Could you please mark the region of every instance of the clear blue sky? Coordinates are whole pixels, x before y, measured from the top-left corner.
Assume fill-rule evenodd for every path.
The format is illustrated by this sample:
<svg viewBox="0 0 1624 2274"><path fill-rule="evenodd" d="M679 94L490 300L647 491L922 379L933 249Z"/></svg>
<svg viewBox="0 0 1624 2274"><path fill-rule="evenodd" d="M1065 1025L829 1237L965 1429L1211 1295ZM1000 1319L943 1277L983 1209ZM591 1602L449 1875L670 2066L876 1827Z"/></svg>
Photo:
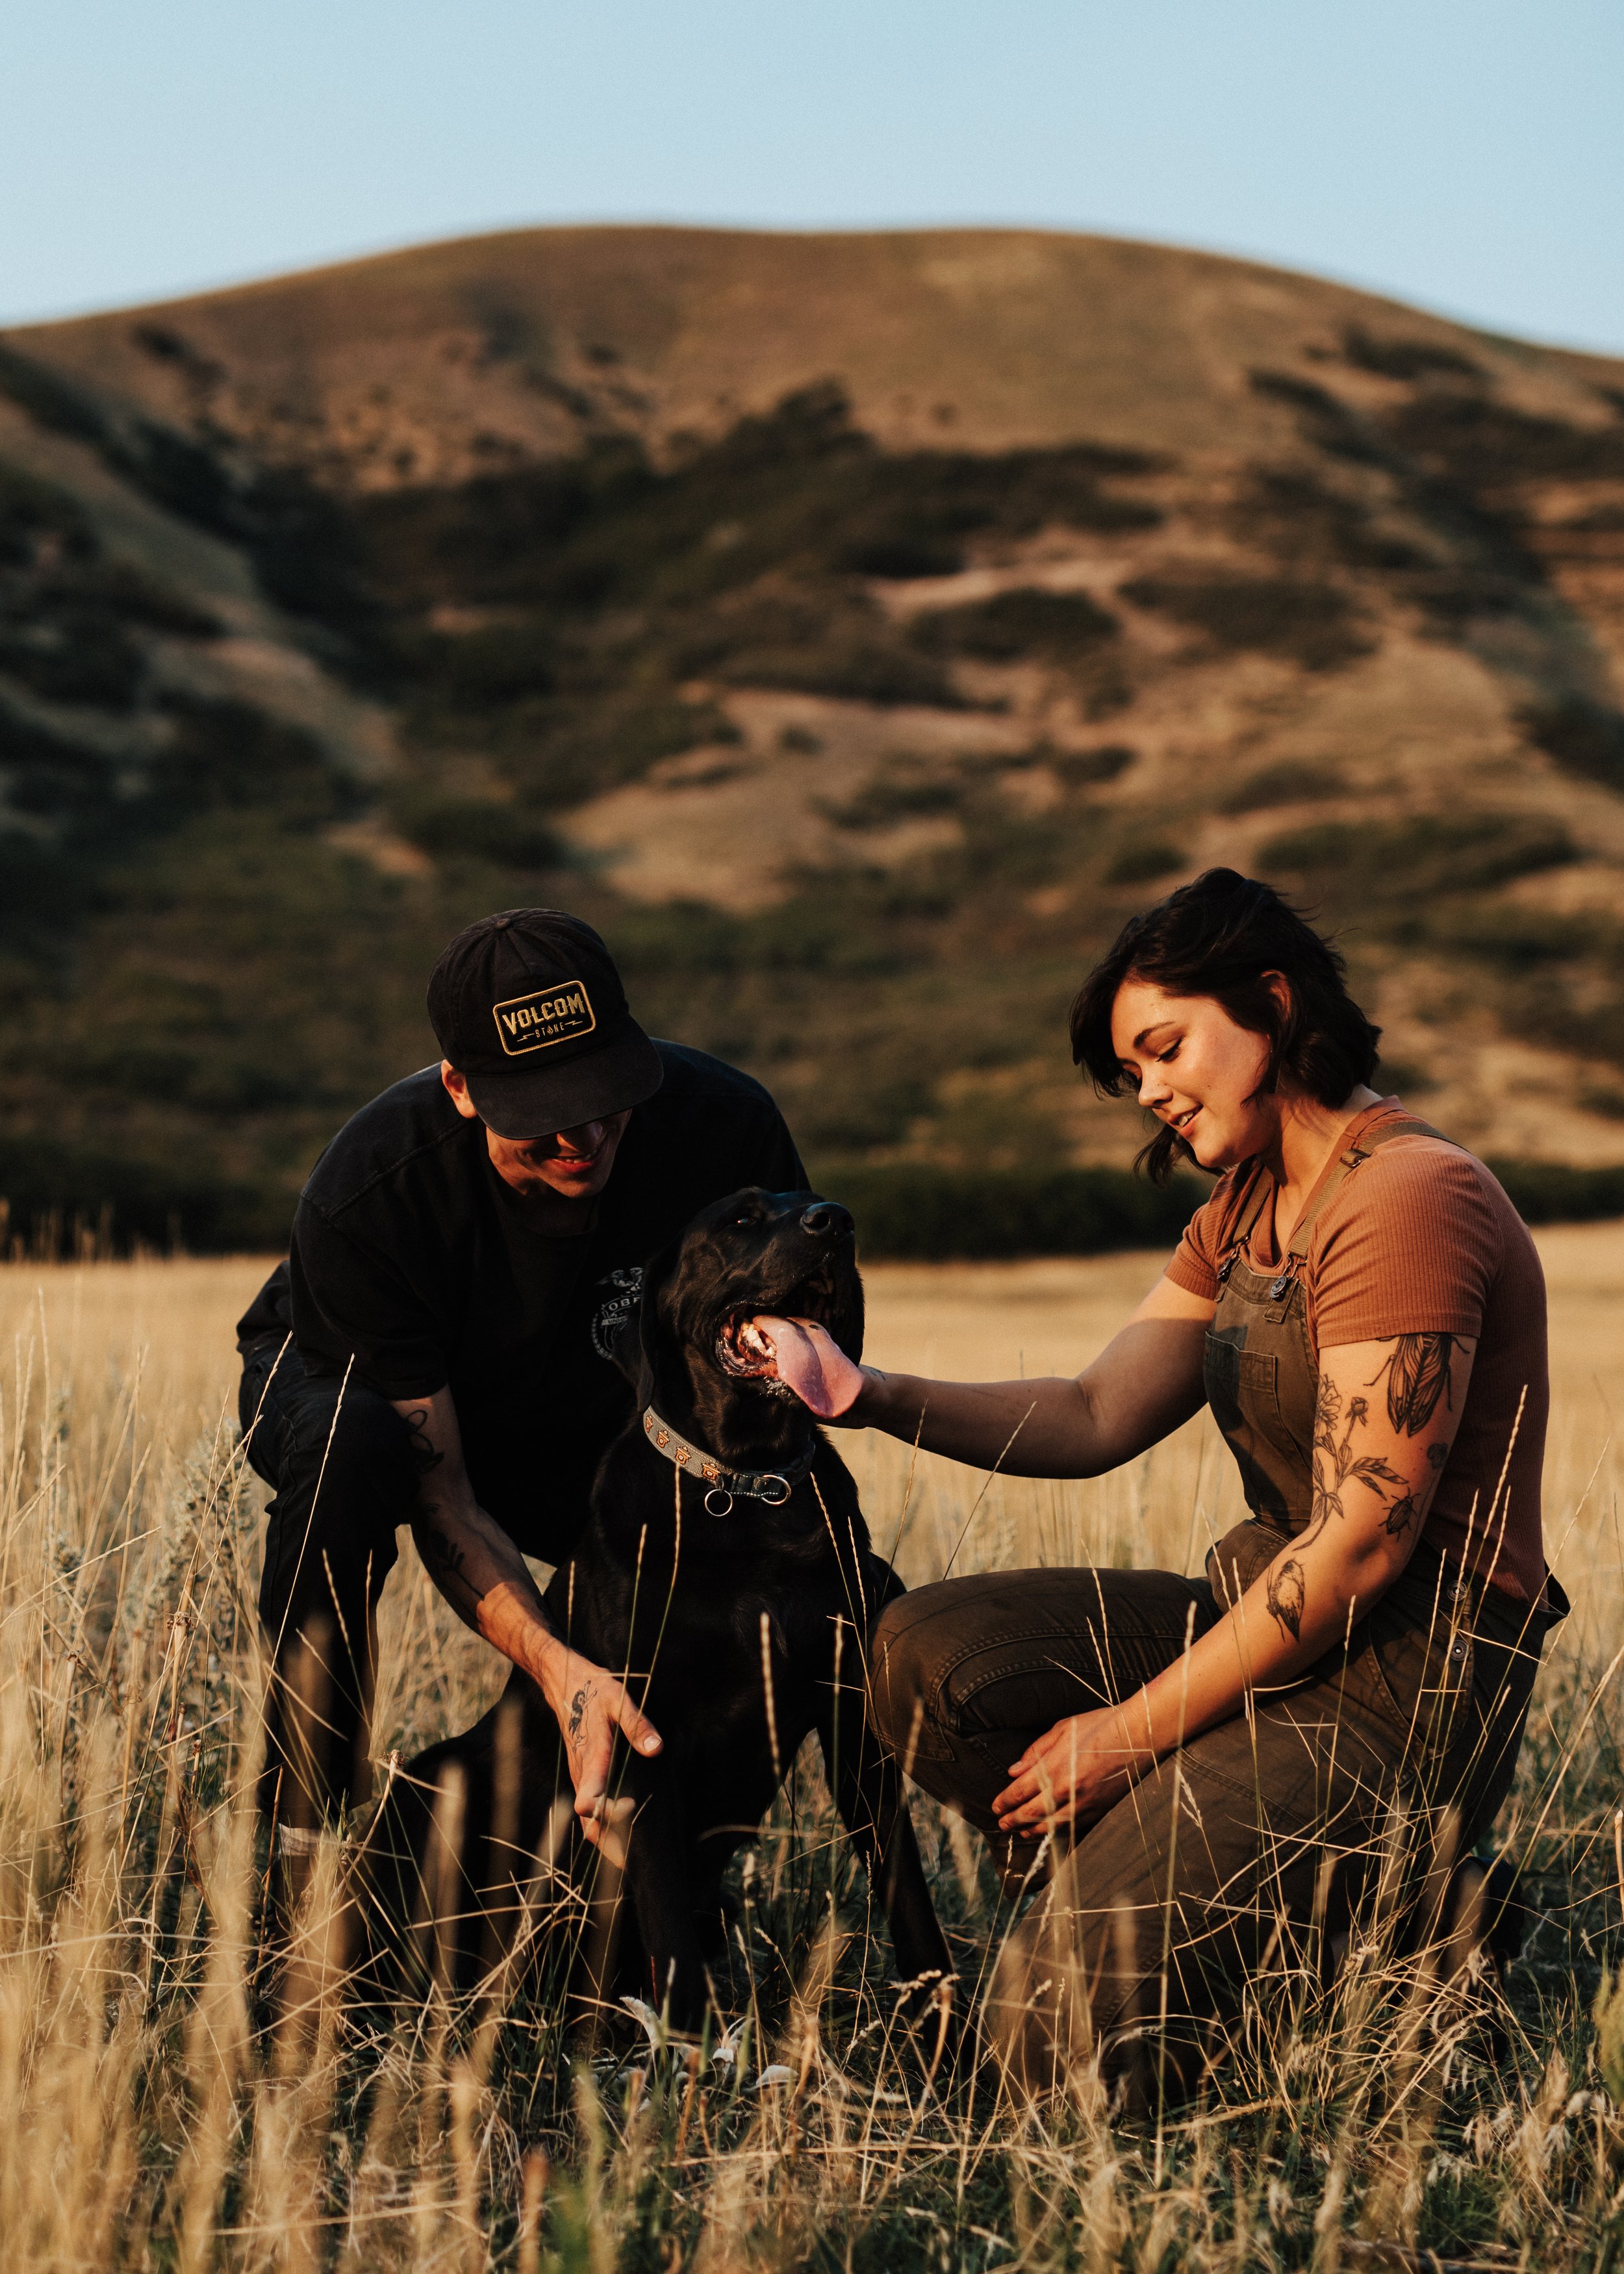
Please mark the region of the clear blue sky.
<svg viewBox="0 0 1624 2274"><path fill-rule="evenodd" d="M1624 0L14 0L0 26L0 322L143 300L428 238L550 220L662 219L779 227L1004 222L1093 230L1232 251L1350 280L1502 330L1624 351Z"/></svg>

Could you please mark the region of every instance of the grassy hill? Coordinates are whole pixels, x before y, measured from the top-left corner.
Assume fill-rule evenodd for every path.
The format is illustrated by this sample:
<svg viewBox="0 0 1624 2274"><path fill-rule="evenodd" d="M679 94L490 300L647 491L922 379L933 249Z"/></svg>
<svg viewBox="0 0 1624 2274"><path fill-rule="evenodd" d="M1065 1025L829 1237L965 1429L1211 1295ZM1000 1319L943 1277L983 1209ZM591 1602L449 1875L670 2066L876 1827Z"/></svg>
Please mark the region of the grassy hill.
<svg viewBox="0 0 1624 2274"><path fill-rule="evenodd" d="M1161 248L1008 231L792 237L684 230L571 230L482 239L0 339L0 953L10 1013L0 1042L0 1181L20 1224L56 1207L202 1243L275 1239L309 1162L345 1111L431 1052L421 984L443 937L480 908L542 898L578 907L609 934L650 1022L739 1059L771 1083L823 1175L917 1163L950 1179L995 1167L1045 1186L1065 1167L1131 1158L1138 1118L1079 1093L1063 1045L1064 1006L1086 961L1132 907L1215 859L1274 877L1336 922L1411 1102L1483 1151L1547 1163L1624 1164L1624 365L1493 339L1316 280Z"/></svg>

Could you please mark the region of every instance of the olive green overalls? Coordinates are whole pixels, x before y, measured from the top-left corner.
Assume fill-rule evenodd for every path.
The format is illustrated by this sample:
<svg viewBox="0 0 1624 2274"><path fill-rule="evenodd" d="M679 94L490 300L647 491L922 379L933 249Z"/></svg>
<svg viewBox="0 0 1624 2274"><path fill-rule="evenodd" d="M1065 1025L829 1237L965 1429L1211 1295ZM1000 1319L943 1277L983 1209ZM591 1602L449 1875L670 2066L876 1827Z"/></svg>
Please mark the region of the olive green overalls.
<svg viewBox="0 0 1624 2274"><path fill-rule="evenodd" d="M1545 1631L1568 1608L1553 1578L1534 1613L1471 1578L1423 1539L1404 1573L1339 1645L1289 1687L1254 1692L1250 1711L1195 1739L1153 1772L1078 1841L1009 1937L989 2001L989 2020L1017 2075L1034 2088L1059 2082L1080 2058L1141 2088L1153 2046L1158 2091L1192 2082L1217 2029L1234 2024L1251 1989L1258 2003L1326 1969L1326 1953L1377 1887L1396 1916L1424 1876L1466 1853L1508 1796ZM1205 1382L1214 1416L1237 1461L1251 1516L1216 1543L1201 1581L1166 1572L1053 1570L987 1573L916 1589L888 1608L875 1638L876 1704L884 1732L919 1782L989 1834L1011 1892L1033 1857L998 1834L991 1803L1023 1747L1063 1718L1131 1695L1212 1625L1310 1519L1318 1368L1301 1274L1314 1223L1331 1197L1378 1146L1401 1135L1440 1133L1408 1117L1382 1123L1340 1157L1293 1234L1278 1274L1265 1277L1246 1261L1246 1246L1270 1190L1265 1174L1225 1257L1205 1351Z"/></svg>

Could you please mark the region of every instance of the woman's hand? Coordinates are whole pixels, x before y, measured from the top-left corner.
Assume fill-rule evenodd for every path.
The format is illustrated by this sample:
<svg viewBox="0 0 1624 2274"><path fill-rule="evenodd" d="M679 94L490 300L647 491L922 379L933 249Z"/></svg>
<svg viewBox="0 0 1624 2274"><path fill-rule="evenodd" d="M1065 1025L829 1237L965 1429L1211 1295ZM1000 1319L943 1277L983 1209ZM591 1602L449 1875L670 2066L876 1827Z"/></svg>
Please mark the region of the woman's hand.
<svg viewBox="0 0 1624 2274"><path fill-rule="evenodd" d="M845 1355L823 1326L815 1321L761 1315L749 1321L751 1335L769 1362L765 1370L785 1383L822 1420L835 1420L849 1412L868 1379L862 1368Z"/></svg>
<svg viewBox="0 0 1624 2274"><path fill-rule="evenodd" d="M1010 1769L1013 1782L992 1803L1002 1831L1033 1840L1064 1823L1088 1823L1105 1813L1154 1760L1154 1751L1144 1742L1134 1744L1121 1709L1107 1707L1064 1719L1029 1746Z"/></svg>

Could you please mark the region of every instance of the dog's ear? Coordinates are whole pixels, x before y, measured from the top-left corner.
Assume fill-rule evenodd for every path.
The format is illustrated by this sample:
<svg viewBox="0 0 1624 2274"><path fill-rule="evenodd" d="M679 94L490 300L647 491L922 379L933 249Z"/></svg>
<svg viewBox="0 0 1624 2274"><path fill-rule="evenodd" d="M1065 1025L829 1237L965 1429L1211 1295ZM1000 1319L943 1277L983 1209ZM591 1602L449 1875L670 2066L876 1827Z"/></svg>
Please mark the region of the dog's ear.
<svg viewBox="0 0 1624 2274"><path fill-rule="evenodd" d="M844 1271L837 1272L837 1292L834 1314L828 1327L832 1338L846 1356L855 1364L861 1363L866 1328L865 1290L854 1258L850 1258Z"/></svg>
<svg viewBox="0 0 1624 2274"><path fill-rule="evenodd" d="M635 1341L628 1337L617 1358L629 1374L635 1368L640 1402L650 1403L662 1344L670 1341L669 1322L663 1322L664 1299L677 1272L684 1235L680 1235L654 1254L644 1267L641 1298L635 1315Z"/></svg>
<svg viewBox="0 0 1624 2274"><path fill-rule="evenodd" d="M835 1337L845 1355L855 1364L861 1363L866 1329L866 1305L864 1290L861 1275L853 1263L851 1272L851 1289L842 1305L842 1317Z"/></svg>

